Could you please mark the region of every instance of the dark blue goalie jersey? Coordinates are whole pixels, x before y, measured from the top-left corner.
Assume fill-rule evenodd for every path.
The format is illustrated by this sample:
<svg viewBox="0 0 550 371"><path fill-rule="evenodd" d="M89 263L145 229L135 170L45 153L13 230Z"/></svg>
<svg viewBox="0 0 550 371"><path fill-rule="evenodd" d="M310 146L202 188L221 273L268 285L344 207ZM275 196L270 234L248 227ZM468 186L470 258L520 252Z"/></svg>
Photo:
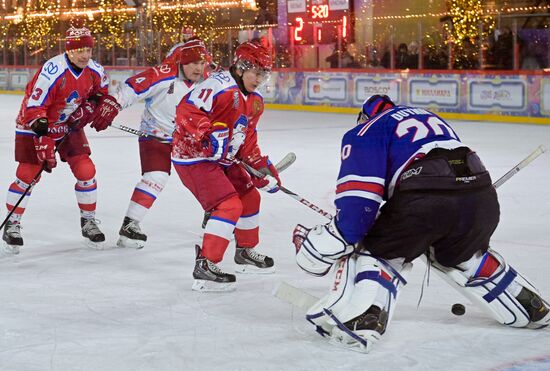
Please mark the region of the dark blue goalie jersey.
<svg viewBox="0 0 550 371"><path fill-rule="evenodd" d="M337 210L336 225L348 243L355 243L362 239L374 222L382 201L386 201L391 197L401 175L411 162L422 157L432 149L439 148L451 149L463 146L453 129L441 118L435 114L423 109L404 106L397 106L380 114L372 119L348 131L343 137L341 151L341 166L337 183L335 203Z"/></svg>

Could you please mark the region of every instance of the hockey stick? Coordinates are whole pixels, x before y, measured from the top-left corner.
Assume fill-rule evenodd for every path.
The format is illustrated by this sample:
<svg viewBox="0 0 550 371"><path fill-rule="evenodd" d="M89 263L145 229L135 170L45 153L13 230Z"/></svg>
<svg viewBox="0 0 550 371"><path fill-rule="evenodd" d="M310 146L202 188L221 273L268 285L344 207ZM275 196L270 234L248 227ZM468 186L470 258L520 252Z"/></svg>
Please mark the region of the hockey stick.
<svg viewBox="0 0 550 371"><path fill-rule="evenodd" d="M290 152L282 158L278 163L274 165L278 172L281 173L294 163L296 159L296 156L294 152ZM210 211L205 211L202 224L202 228L204 229L210 217L211 213ZM265 176L270 171L268 170L267 170Z"/></svg>
<svg viewBox="0 0 550 371"><path fill-rule="evenodd" d="M13 208L9 212L4 220L0 226L0 230L3 228L11 216L15 211L20 204L27 195L30 190L34 187L38 181L42 173L46 168L46 162L44 162L41 168L33 178L16 203ZM58 144L56 144L54 152L54 157L58 150L59 147L68 136L69 132L63 136L63 137Z"/></svg>
<svg viewBox="0 0 550 371"><path fill-rule="evenodd" d="M117 129L142 137L151 139L155 139L164 142L168 142L169 138L167 137L158 137L130 127L122 125L111 124L110 126Z"/></svg>
<svg viewBox="0 0 550 371"><path fill-rule="evenodd" d="M540 145L529 155L495 182L493 184L494 187L497 188L503 184L525 167L546 151L543 145Z"/></svg>
<svg viewBox="0 0 550 371"><path fill-rule="evenodd" d="M26 188L20 198L9 212L4 220L0 226L0 230L3 228L8 221L11 216L15 211L20 204L27 195L28 194L30 189L32 189L37 182L46 167L45 162L43 165Z"/></svg>
<svg viewBox="0 0 550 371"><path fill-rule="evenodd" d="M282 186L281 185L280 190L304 205L327 218L327 219L332 220L333 216L329 213L323 210L317 206L306 199L297 194L290 190ZM264 174L257 170L252 167L246 163L235 159L233 162L241 165L251 174L256 177L260 178L264 177Z"/></svg>
<svg viewBox="0 0 550 371"><path fill-rule="evenodd" d="M307 310L320 298L314 296L299 288L297 288L283 281L273 290L273 296L274 296L292 305ZM517 165L492 184L497 189L498 188L521 170L547 150L541 145L525 158Z"/></svg>

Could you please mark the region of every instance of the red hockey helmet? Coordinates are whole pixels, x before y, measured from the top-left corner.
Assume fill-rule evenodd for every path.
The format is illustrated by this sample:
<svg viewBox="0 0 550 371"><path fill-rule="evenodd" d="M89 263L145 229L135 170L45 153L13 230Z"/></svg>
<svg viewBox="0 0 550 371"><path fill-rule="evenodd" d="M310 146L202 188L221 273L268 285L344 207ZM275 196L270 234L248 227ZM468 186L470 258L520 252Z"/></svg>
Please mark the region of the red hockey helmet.
<svg viewBox="0 0 550 371"><path fill-rule="evenodd" d="M270 72L273 65L272 58L269 52L269 50L260 44L255 42L245 42L236 47L235 54L234 63L238 68L247 69L253 68L255 67L265 71Z"/></svg>

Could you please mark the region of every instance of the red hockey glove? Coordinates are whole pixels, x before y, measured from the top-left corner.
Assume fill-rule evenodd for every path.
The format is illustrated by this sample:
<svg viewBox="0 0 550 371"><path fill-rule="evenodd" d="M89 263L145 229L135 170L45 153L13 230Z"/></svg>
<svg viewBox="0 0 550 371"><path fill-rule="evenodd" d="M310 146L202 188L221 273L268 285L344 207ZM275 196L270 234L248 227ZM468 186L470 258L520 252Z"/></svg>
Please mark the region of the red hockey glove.
<svg viewBox="0 0 550 371"><path fill-rule="evenodd" d="M280 190L280 186L277 180L277 179L269 175L265 175L263 178L259 178L254 176L251 176L251 180L254 186L259 189L266 192L270 193L274 193Z"/></svg>
<svg viewBox="0 0 550 371"><path fill-rule="evenodd" d="M44 167L44 171L51 172L53 168L55 168L57 164L55 154L55 141L51 137L45 136L41 136L39 137L34 137L35 150L37 155L38 160L42 162Z"/></svg>
<svg viewBox="0 0 550 371"><path fill-rule="evenodd" d="M203 145L206 149L207 157L212 160L217 160L221 159L225 156L227 152L227 148L229 141L229 131L226 124L220 122L216 122L212 125L212 129L209 135L204 138Z"/></svg>
<svg viewBox="0 0 550 371"><path fill-rule="evenodd" d="M98 131L98 132L104 130L109 126L120 111L121 107L118 103L115 98L109 95L103 95L99 97L97 106L94 110L91 127Z"/></svg>
<svg viewBox="0 0 550 371"><path fill-rule="evenodd" d="M90 101L86 101L77 108L72 114L67 121L67 123L72 130L76 130L84 128L87 124L91 123L93 118L95 109L95 105Z"/></svg>
<svg viewBox="0 0 550 371"><path fill-rule="evenodd" d="M253 168L267 175L270 175L275 178L279 187L282 185L278 172L275 166L271 162L267 156L262 156L250 162L250 164Z"/></svg>

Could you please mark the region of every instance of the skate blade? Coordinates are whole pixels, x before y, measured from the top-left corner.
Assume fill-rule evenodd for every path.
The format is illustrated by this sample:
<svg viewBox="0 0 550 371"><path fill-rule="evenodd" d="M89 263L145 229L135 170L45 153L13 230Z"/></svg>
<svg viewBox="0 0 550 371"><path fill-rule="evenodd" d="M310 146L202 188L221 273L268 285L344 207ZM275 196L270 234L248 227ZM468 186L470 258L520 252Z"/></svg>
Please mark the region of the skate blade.
<svg viewBox="0 0 550 371"><path fill-rule="evenodd" d="M195 279L192 288L193 291L206 292L225 292L234 291L236 288L236 282L217 282L205 280L199 280Z"/></svg>
<svg viewBox="0 0 550 371"><path fill-rule="evenodd" d="M4 241L2 244L0 251L2 256L11 256L16 255L20 253L20 246L18 245L10 245L8 244Z"/></svg>
<svg viewBox="0 0 550 371"><path fill-rule="evenodd" d="M236 264L235 271L236 273L245 274L271 274L275 273L275 268L274 266L266 268L259 268L259 267L247 264Z"/></svg>
<svg viewBox="0 0 550 371"><path fill-rule="evenodd" d="M90 240L85 238L84 241L84 242L86 246L87 247L94 250L105 250L109 248L106 244L105 241L98 242L94 242Z"/></svg>
<svg viewBox="0 0 550 371"><path fill-rule="evenodd" d="M121 248L127 248L142 249L145 245L145 241L139 240L130 239L130 238L124 236L120 236L118 240L116 245Z"/></svg>

